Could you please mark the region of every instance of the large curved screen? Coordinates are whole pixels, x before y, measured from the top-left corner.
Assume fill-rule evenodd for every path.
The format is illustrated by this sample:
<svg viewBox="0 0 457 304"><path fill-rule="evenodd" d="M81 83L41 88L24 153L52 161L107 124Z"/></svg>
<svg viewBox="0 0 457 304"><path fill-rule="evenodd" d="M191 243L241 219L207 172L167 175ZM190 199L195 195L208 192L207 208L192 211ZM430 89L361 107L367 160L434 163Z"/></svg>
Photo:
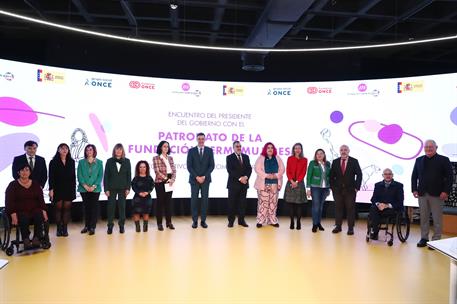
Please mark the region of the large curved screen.
<svg viewBox="0 0 457 304"><path fill-rule="evenodd" d="M253 164L265 143L271 141L277 146L279 154L285 163L295 142L303 143L305 156L311 161L317 148L324 148L330 161L338 156L339 145L346 144L350 147L350 155L358 159L363 171L363 184L357 198L357 202L368 202L375 182L381 180L382 168L391 167L397 180L405 184L405 205L418 205L410 190L410 177L415 158L422 154L423 141L429 138L435 139L439 146L438 152L457 162L457 74L451 74L391 79L302 83L245 83L152 78L74 70L0 60L0 186L3 190L12 179L11 165L13 157L24 153L23 143L31 138L39 143L38 154L46 158L47 164L55 153L58 144L64 142L68 144L75 159L82 159L84 146L90 142L98 147L98 158L104 161L111 156L113 145L122 142L133 165L140 160L151 161L160 140L169 140L178 171L174 197L190 197L186 159L187 150L196 144L196 133L203 132L207 135L207 145L214 149L216 167L213 174L209 197L226 197L227 173L225 167L226 156L232 152L232 141L239 139ZM253 188L254 172L248 197L257 197ZM0 193L0 206L4 206L4 190Z"/></svg>

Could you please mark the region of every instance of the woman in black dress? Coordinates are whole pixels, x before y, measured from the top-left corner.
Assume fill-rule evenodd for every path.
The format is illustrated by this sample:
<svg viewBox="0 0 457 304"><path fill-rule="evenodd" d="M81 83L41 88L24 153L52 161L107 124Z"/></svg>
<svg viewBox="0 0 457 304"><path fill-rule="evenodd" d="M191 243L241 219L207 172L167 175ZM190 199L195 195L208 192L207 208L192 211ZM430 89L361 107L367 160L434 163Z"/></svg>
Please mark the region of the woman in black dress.
<svg viewBox="0 0 457 304"><path fill-rule="evenodd" d="M150 174L150 170L148 162L143 160L137 163L135 169L135 176L132 182L132 188L135 193L133 200L133 217L135 224L136 228L136 232L140 232L140 218L142 214L143 220L143 232L146 232L148 230L148 226L149 214L151 209L152 203L152 199L150 194L152 191L154 186L154 182Z"/></svg>
<svg viewBox="0 0 457 304"><path fill-rule="evenodd" d="M56 154L50 162L49 167L49 196L52 202L55 203L55 209L57 229L56 235L67 237L68 235L67 225L70 219L71 211L71 203L76 197L76 185L75 162L72 158L70 152L68 145L63 143L58 146Z"/></svg>

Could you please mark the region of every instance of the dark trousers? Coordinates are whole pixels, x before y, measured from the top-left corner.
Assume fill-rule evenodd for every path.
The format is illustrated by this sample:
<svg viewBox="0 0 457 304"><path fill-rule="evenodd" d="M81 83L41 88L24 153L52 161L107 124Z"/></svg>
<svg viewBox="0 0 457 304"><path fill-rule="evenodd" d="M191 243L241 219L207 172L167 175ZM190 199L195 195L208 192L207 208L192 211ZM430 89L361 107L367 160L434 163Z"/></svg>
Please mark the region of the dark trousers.
<svg viewBox="0 0 457 304"><path fill-rule="evenodd" d="M99 214L99 199L100 193L98 192L81 192L81 196L83 201L85 218L85 226L89 229L95 229Z"/></svg>
<svg viewBox="0 0 457 304"><path fill-rule="evenodd" d="M351 189L352 190L344 190L339 192L335 191L333 194L335 203L335 225L341 228L343 219L344 210L346 210L346 213L348 225L348 229L353 229L355 222L355 204L356 194L355 190Z"/></svg>
<svg viewBox="0 0 457 304"><path fill-rule="evenodd" d="M166 225L171 224L172 204L172 191L168 192L165 191L165 185L162 181L162 183L155 183L155 187L157 196L156 210L157 224L162 225L163 215L165 211L165 215Z"/></svg>
<svg viewBox="0 0 457 304"><path fill-rule="evenodd" d="M198 215L200 207L198 203L198 196L201 191L201 220L202 222L206 222L208 204L209 182L204 182L203 184L193 183L191 183L191 206L192 218L193 222L197 222L198 220Z"/></svg>
<svg viewBox="0 0 457 304"><path fill-rule="evenodd" d="M295 219L293 218L297 218L298 221L300 221L302 214L302 204L292 203L287 203L289 211L289 215L292 221Z"/></svg>
<svg viewBox="0 0 457 304"><path fill-rule="evenodd" d="M379 227L381 223L381 219L395 215L395 211L391 208L383 209L385 210L380 211L376 205L372 205L370 208L369 214L370 222L371 229L374 234L378 234L379 230Z"/></svg>
<svg viewBox="0 0 457 304"><path fill-rule="evenodd" d="M235 222L236 214L238 214L238 223L244 222L245 213L247 201L246 199L247 193L247 188L244 186L238 185L234 185L228 189L228 221L231 223Z"/></svg>
<svg viewBox="0 0 457 304"><path fill-rule="evenodd" d="M108 197L107 206L107 214L108 226L113 226L114 220L115 215L116 205L118 206L119 215L119 219L118 222L119 226L124 226L125 222L126 215L125 214L126 198L125 193L125 189L120 189L115 190L111 190L110 192L110 196Z"/></svg>
<svg viewBox="0 0 457 304"><path fill-rule="evenodd" d="M38 238L39 239L43 237L43 228L44 218L41 210L37 211L36 211L32 214L17 213L18 219L18 224L20 229L22 240L29 239L30 232L29 227L32 222L34 226L34 238Z"/></svg>

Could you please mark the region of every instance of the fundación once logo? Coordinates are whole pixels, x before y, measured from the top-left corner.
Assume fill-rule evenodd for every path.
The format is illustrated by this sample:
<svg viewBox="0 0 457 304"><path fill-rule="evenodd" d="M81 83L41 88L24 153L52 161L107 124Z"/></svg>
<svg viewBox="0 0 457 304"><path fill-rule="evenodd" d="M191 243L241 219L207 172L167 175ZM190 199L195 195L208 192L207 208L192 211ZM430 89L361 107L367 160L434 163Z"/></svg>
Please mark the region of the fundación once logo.
<svg viewBox="0 0 457 304"><path fill-rule="evenodd" d="M311 86L307 88L307 93L310 94L331 94L332 92L332 88L328 87L319 87Z"/></svg>
<svg viewBox="0 0 457 304"><path fill-rule="evenodd" d="M14 80L14 74L11 73L11 72L7 72L4 74L0 74L0 78L2 78L8 81L10 81Z"/></svg>
<svg viewBox="0 0 457 304"><path fill-rule="evenodd" d="M151 83L142 82L134 80L133 80L129 82L129 87L133 89L145 89L154 90L155 88L155 84Z"/></svg>
<svg viewBox="0 0 457 304"><path fill-rule="evenodd" d="M292 95L292 91L291 88L271 88L273 89L268 89L268 91L267 95L278 96L288 96Z"/></svg>
<svg viewBox="0 0 457 304"><path fill-rule="evenodd" d="M424 88L424 84L423 81L416 81L412 82L397 82L397 93L416 92L423 92Z"/></svg>
<svg viewBox="0 0 457 304"><path fill-rule="evenodd" d="M56 83L61 84L65 82L65 74L60 72L57 72L45 69L37 69L37 82L46 83Z"/></svg>
<svg viewBox="0 0 457 304"><path fill-rule="evenodd" d="M112 88L112 79L93 78L87 78L85 82L85 86L95 87L106 88Z"/></svg>

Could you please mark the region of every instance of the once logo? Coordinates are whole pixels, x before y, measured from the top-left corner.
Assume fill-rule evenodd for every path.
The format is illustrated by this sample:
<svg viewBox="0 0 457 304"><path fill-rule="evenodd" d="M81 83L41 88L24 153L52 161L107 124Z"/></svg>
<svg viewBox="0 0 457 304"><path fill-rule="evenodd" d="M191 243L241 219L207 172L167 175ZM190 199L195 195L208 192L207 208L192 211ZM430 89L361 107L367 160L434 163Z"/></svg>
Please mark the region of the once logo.
<svg viewBox="0 0 457 304"><path fill-rule="evenodd" d="M187 83L183 83L182 86L182 90L187 92L188 90L189 92L190 87L191 86Z"/></svg>
<svg viewBox="0 0 457 304"><path fill-rule="evenodd" d="M307 89L307 93L310 94L317 94L318 92L318 88L316 87L308 87Z"/></svg>
<svg viewBox="0 0 457 304"><path fill-rule="evenodd" d="M140 88L141 85L139 81L130 81L129 85L131 88L135 88L136 89Z"/></svg>
<svg viewBox="0 0 457 304"><path fill-rule="evenodd" d="M367 89L367 85L363 83L362 83L358 85L358 91L361 92L365 92Z"/></svg>

